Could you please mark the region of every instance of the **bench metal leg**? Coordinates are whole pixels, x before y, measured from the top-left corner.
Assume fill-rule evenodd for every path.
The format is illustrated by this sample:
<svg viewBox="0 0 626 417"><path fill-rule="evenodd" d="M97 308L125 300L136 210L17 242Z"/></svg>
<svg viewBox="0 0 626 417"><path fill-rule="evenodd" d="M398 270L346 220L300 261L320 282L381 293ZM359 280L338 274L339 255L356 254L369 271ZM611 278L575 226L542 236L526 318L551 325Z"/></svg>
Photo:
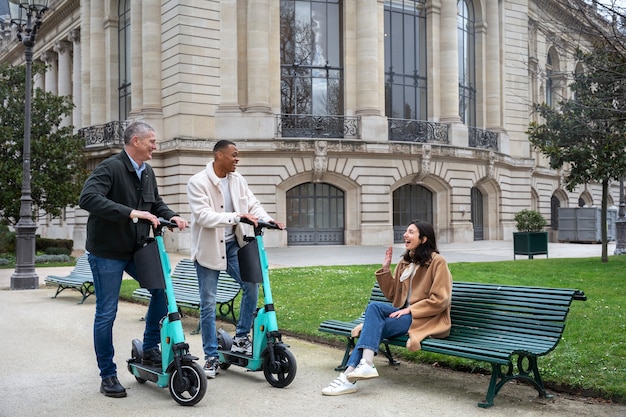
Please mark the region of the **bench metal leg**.
<svg viewBox="0 0 626 417"><path fill-rule="evenodd" d="M67 287L65 287L61 284L59 284L56 291L55 295L50 298L57 298L57 296Z"/></svg>
<svg viewBox="0 0 626 417"><path fill-rule="evenodd" d="M343 358L341 364L333 370L341 372L345 370L347 366L347 362L350 356L350 354L352 350L355 346L355 342L353 337L347 337L347 342Z"/></svg>
<svg viewBox="0 0 626 417"><path fill-rule="evenodd" d="M401 364L394 359L388 343L381 343L382 346L384 346L384 349L379 349L388 360L390 366L398 366Z"/></svg>
<svg viewBox="0 0 626 417"><path fill-rule="evenodd" d="M518 355L516 366L512 364L504 365L492 363L492 373L485 401L478 403L478 407L485 408L493 406L495 397L503 386L511 380L519 380L528 382L538 391L539 397L548 399L553 398L552 394L547 393L539 372L537 364L537 357L533 355ZM514 369L518 372L514 374ZM506 367L506 372L503 371Z"/></svg>

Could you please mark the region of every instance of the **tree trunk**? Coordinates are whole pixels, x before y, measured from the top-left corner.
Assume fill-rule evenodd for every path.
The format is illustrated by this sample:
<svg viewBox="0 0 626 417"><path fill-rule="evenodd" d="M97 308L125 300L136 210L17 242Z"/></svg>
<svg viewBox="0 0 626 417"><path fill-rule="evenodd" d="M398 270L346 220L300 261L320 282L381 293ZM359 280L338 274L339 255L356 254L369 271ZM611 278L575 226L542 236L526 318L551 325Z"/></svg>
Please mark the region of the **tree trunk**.
<svg viewBox="0 0 626 417"><path fill-rule="evenodd" d="M608 179L604 179L602 182L602 190L601 213L601 234L602 248L601 261L604 263L608 262L608 246L607 219Z"/></svg>

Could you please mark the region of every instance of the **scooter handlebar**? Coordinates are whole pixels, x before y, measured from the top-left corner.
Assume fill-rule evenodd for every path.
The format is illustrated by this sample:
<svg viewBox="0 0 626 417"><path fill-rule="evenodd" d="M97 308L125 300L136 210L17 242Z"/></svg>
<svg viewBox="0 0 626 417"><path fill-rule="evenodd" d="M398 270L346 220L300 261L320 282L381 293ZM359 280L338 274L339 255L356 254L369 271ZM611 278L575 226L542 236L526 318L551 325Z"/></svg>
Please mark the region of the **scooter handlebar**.
<svg viewBox="0 0 626 417"><path fill-rule="evenodd" d="M256 227L260 229L265 228L269 229L282 230L276 223L263 221L264 220L257 220L257 225ZM254 222L246 218L241 217L243 218L240 218L240 222L248 224L254 226Z"/></svg>
<svg viewBox="0 0 626 417"><path fill-rule="evenodd" d="M161 217L158 217L159 225L156 229L161 229L164 227L172 228L176 228L177 224L171 220L167 220ZM145 219L137 219L139 223L144 223L152 225L152 221Z"/></svg>

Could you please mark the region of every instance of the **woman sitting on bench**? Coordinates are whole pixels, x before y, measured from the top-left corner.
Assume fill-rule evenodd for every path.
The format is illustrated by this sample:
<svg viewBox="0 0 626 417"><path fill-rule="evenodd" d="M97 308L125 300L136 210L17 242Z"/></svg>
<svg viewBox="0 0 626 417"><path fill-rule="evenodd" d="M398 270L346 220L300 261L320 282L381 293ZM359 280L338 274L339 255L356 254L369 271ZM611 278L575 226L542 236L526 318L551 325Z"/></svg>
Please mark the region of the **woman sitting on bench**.
<svg viewBox="0 0 626 417"><path fill-rule="evenodd" d="M322 394L334 396L356 392L355 381L379 377L378 373L373 363L373 359L382 339L404 335L408 332L407 348L411 351L419 350L421 341L427 337L443 338L448 336L451 325L450 314L452 283L452 278L446 261L437 248L434 230L429 223L418 221L412 221L403 235L406 249L392 276L390 269L392 257L392 245L387 249L382 267L376 273L376 278L384 295L394 305L378 302L370 303L365 312L364 322L353 330L353 336L361 335L348 361L346 370L322 390Z"/></svg>

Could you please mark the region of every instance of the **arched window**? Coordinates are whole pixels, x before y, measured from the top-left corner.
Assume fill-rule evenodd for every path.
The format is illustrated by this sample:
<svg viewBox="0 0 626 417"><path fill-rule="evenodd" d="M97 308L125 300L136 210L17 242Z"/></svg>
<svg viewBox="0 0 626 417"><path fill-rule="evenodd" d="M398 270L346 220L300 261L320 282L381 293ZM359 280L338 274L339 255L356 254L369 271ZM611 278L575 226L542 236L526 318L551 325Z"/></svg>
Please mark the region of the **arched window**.
<svg viewBox="0 0 626 417"><path fill-rule="evenodd" d="M553 79L552 81L553 73L553 68L552 55L548 54L547 58L546 69L546 87L545 91L546 97L545 97L547 105L553 107Z"/></svg>
<svg viewBox="0 0 626 417"><path fill-rule="evenodd" d="M551 200L551 218L550 225L552 229L557 230L558 230L559 214L559 209L561 205L561 203L559 199L556 195L552 195Z"/></svg>
<svg viewBox="0 0 626 417"><path fill-rule="evenodd" d="M286 194L288 245L340 245L344 243L345 206L344 201L344 192L331 184L323 183L305 183L288 190Z"/></svg>
<svg viewBox="0 0 626 417"><path fill-rule="evenodd" d="M420 185L413 184L409 184L396 189L393 193L393 219L394 241L397 243L402 241L404 232L409 223L414 220L421 220L433 224L433 197L431 191Z"/></svg>
<svg viewBox="0 0 626 417"><path fill-rule="evenodd" d="M119 62L118 67L119 73L118 102L119 120L125 122L131 109L131 48L130 43L131 39L130 4L130 0L119 0L118 7L119 26L118 27L118 42Z"/></svg>
<svg viewBox="0 0 626 417"><path fill-rule="evenodd" d="M385 2L384 16L385 44L385 111L387 117L420 120L427 120L427 86L426 23L425 0L396 0Z"/></svg>
<svg viewBox="0 0 626 417"><path fill-rule="evenodd" d="M292 115L313 115L322 116L343 114L343 86L341 8L341 0L280 0L280 42L281 76L281 113Z"/></svg>
<svg viewBox="0 0 626 417"><path fill-rule="evenodd" d="M459 90L459 115L463 123L474 128L476 124L476 99L475 76L475 22L473 4L471 0L459 0L457 4L458 13L457 18L458 50Z"/></svg>
<svg viewBox="0 0 626 417"><path fill-rule="evenodd" d="M484 239L484 222L483 195L481 191L475 187L471 187L471 221L473 225L474 231L474 240L476 241Z"/></svg>
<svg viewBox="0 0 626 417"><path fill-rule="evenodd" d="M559 78L560 68L559 56L557 51L554 47L550 47L546 59L546 87L545 91L546 95L546 104L552 107L556 106L558 101L562 98L561 95Z"/></svg>

